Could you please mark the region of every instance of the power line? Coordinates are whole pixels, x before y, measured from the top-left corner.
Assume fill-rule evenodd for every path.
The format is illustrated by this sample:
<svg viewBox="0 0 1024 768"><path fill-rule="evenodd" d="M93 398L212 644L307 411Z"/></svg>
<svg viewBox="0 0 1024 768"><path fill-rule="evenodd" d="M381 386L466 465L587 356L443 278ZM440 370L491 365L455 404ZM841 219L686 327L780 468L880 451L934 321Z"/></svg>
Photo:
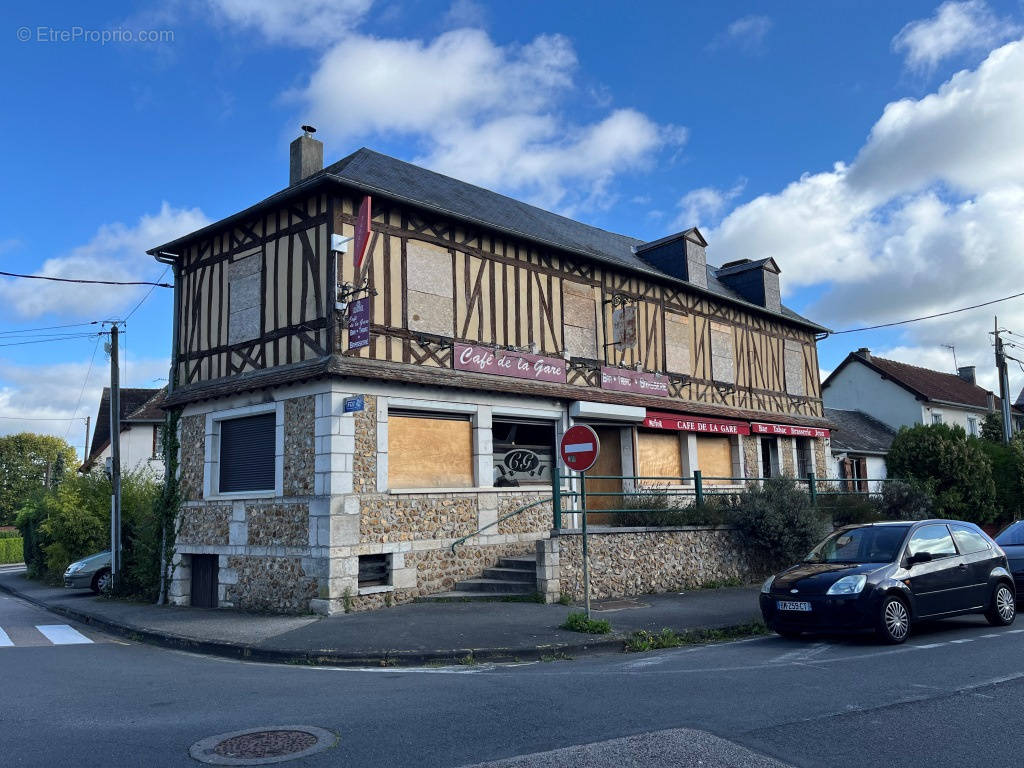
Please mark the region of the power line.
<svg viewBox="0 0 1024 768"><path fill-rule="evenodd" d="M74 418L58 418L36 417L12 416L8 416L0 415L0 419L7 420L38 421L70 421L77 420Z"/></svg>
<svg viewBox="0 0 1024 768"><path fill-rule="evenodd" d="M0 336L12 334L31 333L41 331L79 327L98 324L100 321L93 320L88 322L59 325L36 328L22 329L12 329L4 331L0 331Z"/></svg>
<svg viewBox="0 0 1024 768"><path fill-rule="evenodd" d="M0 343L0 347L16 346L42 343L66 341L93 337L95 334L89 333L50 338L44 338L26 341L4 343Z"/></svg>
<svg viewBox="0 0 1024 768"><path fill-rule="evenodd" d="M828 335L837 335L872 330L896 326L950 315L983 307L1024 296L1024 292L1023 292L977 304L961 308L915 318L870 326L843 330L839 331L833 331Z"/></svg>
<svg viewBox="0 0 1024 768"><path fill-rule="evenodd" d="M73 418L77 418L77 413L82 403L84 392L89 380L97 350L103 335L97 334L97 338L90 360L86 377L85 377L75 409L73 413ZM65 435L66 440L73 423L69 421Z"/></svg>
<svg viewBox="0 0 1024 768"><path fill-rule="evenodd" d="M161 282L169 269L171 267L168 265L150 289L140 300L129 313L125 316L124 320L127 321L141 306L150 296L157 286L162 285Z"/></svg>
<svg viewBox="0 0 1024 768"><path fill-rule="evenodd" d="M0 276L28 279L36 279L68 283L85 284L94 284L126 286L150 285L156 287L174 288L172 284L146 281L115 281L69 278L62 278L49 276L12 273L4 271L0 271Z"/></svg>

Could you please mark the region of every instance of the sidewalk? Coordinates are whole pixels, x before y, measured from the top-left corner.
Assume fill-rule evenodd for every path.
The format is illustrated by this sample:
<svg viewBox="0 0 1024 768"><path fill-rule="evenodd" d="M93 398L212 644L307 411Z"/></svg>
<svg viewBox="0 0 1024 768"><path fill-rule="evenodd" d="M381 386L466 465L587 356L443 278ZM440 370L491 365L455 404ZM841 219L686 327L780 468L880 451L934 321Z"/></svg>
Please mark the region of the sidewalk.
<svg viewBox="0 0 1024 768"><path fill-rule="evenodd" d="M614 631L608 635L587 635L559 629L567 614L579 607L511 602L412 603L381 610L328 617L281 616L121 602L98 598L87 592L50 587L26 579L23 572L0 572L0 588L55 612L106 631L158 645L232 657L275 662L364 666L456 663L470 655L476 661L526 660L561 654L572 656L590 652L621 650L626 636L637 630L659 631L666 626L677 631L733 626L760 618L756 587L722 589L594 602L593 617L609 620Z"/></svg>

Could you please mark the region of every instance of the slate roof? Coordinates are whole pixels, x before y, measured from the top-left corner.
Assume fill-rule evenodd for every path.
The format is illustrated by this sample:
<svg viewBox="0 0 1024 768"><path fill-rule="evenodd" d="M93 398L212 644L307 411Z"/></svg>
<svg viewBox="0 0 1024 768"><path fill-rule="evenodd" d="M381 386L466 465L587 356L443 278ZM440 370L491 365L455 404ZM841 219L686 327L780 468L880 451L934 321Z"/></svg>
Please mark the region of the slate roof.
<svg viewBox="0 0 1024 768"><path fill-rule="evenodd" d="M110 388L104 386L96 418L88 456L83 466L88 467L95 459L110 443ZM129 420L129 416L133 416L138 412L144 412L151 400L165 390L154 388L121 388L120 408L122 421ZM138 417L130 419L137 422L152 421L162 421L162 414L153 419Z"/></svg>
<svg viewBox="0 0 1024 768"><path fill-rule="evenodd" d="M141 406L128 414L123 420L129 422L164 422L165 414L162 405L167 393L167 388L165 387L156 390L149 390L155 393Z"/></svg>
<svg viewBox="0 0 1024 768"><path fill-rule="evenodd" d="M881 454L887 453L896 432L880 421L861 411L825 408L825 416L833 424L830 439L832 453L847 452Z"/></svg>
<svg viewBox="0 0 1024 768"><path fill-rule="evenodd" d="M152 255L160 251L175 251L178 245L235 220L251 217L260 209L279 203L299 192L305 192L318 183L333 182L353 187L370 194L377 194L464 221L480 225L620 267L689 286L699 292L701 288L656 269L633 252L645 241L606 231L468 183L365 148L362 148L297 184L273 195L245 210L186 236L148 251ZM820 332L828 330L785 307L778 313L750 302L715 278L716 269L709 267L707 292L761 312L777 316Z"/></svg>
<svg viewBox="0 0 1024 768"><path fill-rule="evenodd" d="M988 410L988 401L989 391L954 374L937 371L871 355L866 356L860 351L850 353L823 383L821 388L826 389L833 378L850 362L857 361L900 385L922 399L984 410ZM999 407L1000 400L995 396L995 408Z"/></svg>

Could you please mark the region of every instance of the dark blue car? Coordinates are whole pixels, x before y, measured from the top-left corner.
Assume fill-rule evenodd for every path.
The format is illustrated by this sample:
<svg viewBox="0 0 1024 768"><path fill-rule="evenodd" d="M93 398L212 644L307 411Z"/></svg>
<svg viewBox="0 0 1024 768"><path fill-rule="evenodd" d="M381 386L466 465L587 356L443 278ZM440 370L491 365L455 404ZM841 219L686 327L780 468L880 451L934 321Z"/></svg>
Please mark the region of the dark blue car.
<svg viewBox="0 0 1024 768"><path fill-rule="evenodd" d="M1007 557L1009 569L1014 578L1018 594L1024 590L1024 521L1017 521L1009 525L996 536L995 541L1004 551Z"/></svg>
<svg viewBox="0 0 1024 768"><path fill-rule="evenodd" d="M836 530L799 563L767 580L761 589L760 606L766 624L782 636L797 636L806 632L847 632L871 630L888 643L902 643L908 638L913 622L982 612L992 625L1010 625L1015 619L1015 585L1004 550L974 524L951 520L929 520L916 522L894 522L849 526ZM1024 561L1024 541L1020 557Z"/></svg>

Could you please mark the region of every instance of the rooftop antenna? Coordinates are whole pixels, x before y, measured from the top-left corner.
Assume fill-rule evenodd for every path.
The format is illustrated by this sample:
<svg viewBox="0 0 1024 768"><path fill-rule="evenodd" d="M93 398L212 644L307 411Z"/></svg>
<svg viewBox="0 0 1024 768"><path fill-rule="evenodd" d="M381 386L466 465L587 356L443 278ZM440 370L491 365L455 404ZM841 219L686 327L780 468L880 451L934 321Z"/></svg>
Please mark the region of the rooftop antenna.
<svg viewBox="0 0 1024 768"><path fill-rule="evenodd" d="M952 351L954 362L954 371L958 373L959 371L955 350L955 345L949 344L942 344L941 346L949 349Z"/></svg>

